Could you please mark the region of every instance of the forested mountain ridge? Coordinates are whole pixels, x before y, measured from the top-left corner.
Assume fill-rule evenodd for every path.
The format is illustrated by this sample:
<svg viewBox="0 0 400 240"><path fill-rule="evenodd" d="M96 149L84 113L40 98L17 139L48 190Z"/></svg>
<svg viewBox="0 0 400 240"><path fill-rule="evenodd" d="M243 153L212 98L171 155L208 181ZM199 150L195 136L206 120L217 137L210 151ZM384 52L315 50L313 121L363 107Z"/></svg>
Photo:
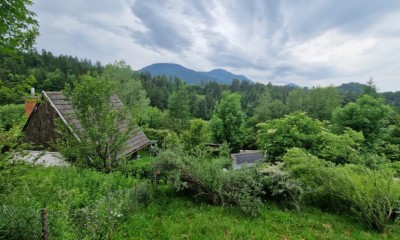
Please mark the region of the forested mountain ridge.
<svg viewBox="0 0 400 240"><path fill-rule="evenodd" d="M222 91L228 90L242 94L242 105L250 116L254 107L260 100L261 96L265 89L269 90L275 109L281 109L281 103L286 105L286 98L295 88L306 91L313 91L293 84L282 86L258 83L254 84L249 80L239 80L247 77L240 75L235 75L222 69L215 69L209 72L197 72L177 64L153 64L139 71L138 76L150 100L151 105L163 110L167 108L168 98L177 87L177 81L182 77L172 77L160 72L153 74L143 70L151 68L162 70L166 73L179 70L187 77L185 82L190 85L189 89L191 111L194 116L209 119L216 103L220 100ZM38 92L42 90L53 91L58 91L63 89L66 83L71 84L81 76L88 73L96 75L102 73L104 68L99 61L94 63L88 59L79 59L73 56L61 55L57 56L46 50L38 51L34 49L20 54L18 58L0 54L0 104L22 103L22 95L30 93L30 87L35 87ZM367 85L358 83L347 83L336 87L343 97L343 103L354 102L359 95ZM400 108L400 91L379 93L390 104ZM200 81L206 78L207 73L210 81ZM218 81L217 78L224 79L230 79L223 82L223 80ZM197 84L191 84L189 80L193 80Z"/></svg>
<svg viewBox="0 0 400 240"><path fill-rule="evenodd" d="M161 75L165 75L168 77L175 77L179 78L183 80L189 84L199 84L202 82L207 82L214 81L218 83L230 84L233 79L242 80L249 80L246 76L234 74L223 69L215 69L208 72L201 72L190 69L182 66L178 64L168 63L156 63L145 67L139 70L140 73L144 73L148 72L153 76Z"/></svg>

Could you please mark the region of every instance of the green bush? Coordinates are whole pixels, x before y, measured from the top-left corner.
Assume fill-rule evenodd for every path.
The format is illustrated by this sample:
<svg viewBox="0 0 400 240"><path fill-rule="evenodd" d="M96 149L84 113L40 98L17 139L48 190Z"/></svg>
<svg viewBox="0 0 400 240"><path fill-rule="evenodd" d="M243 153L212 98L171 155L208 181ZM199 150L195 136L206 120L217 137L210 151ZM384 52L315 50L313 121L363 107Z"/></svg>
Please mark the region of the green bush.
<svg viewBox="0 0 400 240"><path fill-rule="evenodd" d="M276 119L266 123L259 124L258 126L260 129L258 132L257 143L260 149L264 151L272 161L280 161L288 150L295 147L307 149L315 149L320 143L317 135L322 131L324 126L320 121L312 119L302 112L295 112L280 119Z"/></svg>
<svg viewBox="0 0 400 240"><path fill-rule="evenodd" d="M215 205L233 205L238 206L246 213L253 215L257 214L259 208L261 204L262 186L261 182L257 178L258 175L255 169L246 169L239 171L224 171L223 168L230 164L230 160L225 158L209 159L211 158L197 158L193 156L187 155L182 151L176 151L166 150L158 156L154 166L156 170L160 171L161 177L165 178L177 191L181 192L188 191L198 198L203 199Z"/></svg>
<svg viewBox="0 0 400 240"><path fill-rule="evenodd" d="M143 131L149 140L156 140L159 148L165 148L167 144L167 142L166 138L172 134L174 133L170 130L158 129L148 128L144 128Z"/></svg>
<svg viewBox="0 0 400 240"><path fill-rule="evenodd" d="M393 179L394 173L392 169L387 167L383 167L379 169L371 169L367 167L358 165L349 165L335 168L334 170L332 182L329 186L330 190L342 198L351 203L350 208L351 212L363 219L367 226L380 232L383 232L393 216L400 208L400 184Z"/></svg>
<svg viewBox="0 0 400 240"><path fill-rule="evenodd" d="M24 105L23 105L7 104L9 105L4 105L0 106L0 127L2 126L5 130L9 130L12 126L20 124L26 120L25 115L25 109Z"/></svg>
<svg viewBox="0 0 400 240"><path fill-rule="evenodd" d="M304 185L313 190L308 193L307 199L309 199L308 203L329 208L337 212L347 212L359 217L368 227L378 231L383 232L391 219L400 208L400 183L394 179L395 171L393 167L385 162L385 159L376 155L363 155L363 164L354 165L356 164L335 165L311 155L300 149L292 149L284 156L285 168L294 178L300 180Z"/></svg>
<svg viewBox="0 0 400 240"><path fill-rule="evenodd" d="M297 211L300 211L300 207L302 202L302 198L305 193L301 183L298 179L293 178L290 173L284 170L284 164L285 163L281 162L273 165L269 165L265 163L259 165L257 169L259 173L261 173L263 177L261 179L265 190L268 195L274 198L275 201L281 202L283 201L292 203L296 207Z"/></svg>
<svg viewBox="0 0 400 240"><path fill-rule="evenodd" d="M125 164L121 164L117 170L124 174L125 176L129 176L139 178L147 178L153 176L152 167L152 159L146 158L139 158L141 159L131 160L129 161Z"/></svg>

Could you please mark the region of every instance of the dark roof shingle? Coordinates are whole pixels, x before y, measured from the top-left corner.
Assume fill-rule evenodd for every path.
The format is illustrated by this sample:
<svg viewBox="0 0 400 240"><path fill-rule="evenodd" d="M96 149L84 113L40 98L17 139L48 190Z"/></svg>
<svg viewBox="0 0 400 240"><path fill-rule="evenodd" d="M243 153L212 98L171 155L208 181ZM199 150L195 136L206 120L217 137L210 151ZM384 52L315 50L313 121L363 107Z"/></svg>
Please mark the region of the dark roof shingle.
<svg viewBox="0 0 400 240"><path fill-rule="evenodd" d="M76 117L72 106L62 92L42 92L43 96L48 98L50 102L56 110L62 119L64 119L66 124L73 126L74 129L81 131L82 127L79 121ZM145 134L141 131L137 124L132 131L131 137L127 140L126 146L123 152L125 156L139 150L148 145L149 141ZM113 108L117 109L123 106L123 105L118 96L114 95L110 99L113 104ZM122 124L119 129L122 131L126 130L128 124Z"/></svg>

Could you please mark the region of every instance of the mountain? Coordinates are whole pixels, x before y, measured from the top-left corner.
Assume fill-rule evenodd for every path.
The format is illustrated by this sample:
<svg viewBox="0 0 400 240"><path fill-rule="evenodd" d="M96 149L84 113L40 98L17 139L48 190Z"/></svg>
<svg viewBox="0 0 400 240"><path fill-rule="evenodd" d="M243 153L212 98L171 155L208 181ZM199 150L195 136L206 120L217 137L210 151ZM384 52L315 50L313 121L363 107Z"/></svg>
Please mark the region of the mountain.
<svg viewBox="0 0 400 240"><path fill-rule="evenodd" d="M211 81L215 81L219 83L231 84L233 79L244 80L248 80L251 82L248 78L242 75L237 75L227 71L223 69L215 69L208 72L201 72L186 68L178 64L166 63L157 63L144 67L138 71L142 73L147 72L153 76L160 75L164 75L168 76L177 77L183 80L189 84L199 84L203 81L206 82Z"/></svg>
<svg viewBox="0 0 400 240"><path fill-rule="evenodd" d="M251 81L248 78L242 75L237 75L227 71L223 69L215 69L208 72L199 72L201 73L212 78L218 79L216 80L221 83L231 84L231 83L233 79L241 80L247 80Z"/></svg>

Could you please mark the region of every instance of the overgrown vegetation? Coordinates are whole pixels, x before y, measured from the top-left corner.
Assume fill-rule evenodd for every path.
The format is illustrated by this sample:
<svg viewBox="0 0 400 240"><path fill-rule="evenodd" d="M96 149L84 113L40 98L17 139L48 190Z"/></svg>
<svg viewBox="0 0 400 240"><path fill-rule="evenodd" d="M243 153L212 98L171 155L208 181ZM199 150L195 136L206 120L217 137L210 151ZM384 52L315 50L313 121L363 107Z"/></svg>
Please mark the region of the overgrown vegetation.
<svg viewBox="0 0 400 240"><path fill-rule="evenodd" d="M341 91L334 87L306 89L277 86L233 80L231 86L212 82L189 86L183 80L134 72L123 60L104 67L100 64L65 56L56 57L43 50L41 54L34 50L19 53L19 58L6 52L29 47L36 36L34 14L24 8L31 1L16 1L22 5L22 26L32 27L22 35L20 28L16 30L16 43L0 42L0 48L9 50L0 52L0 186L0 239L26 239L40 236L40 220L38 209L47 208L50 236L55 239L170 238L210 239L233 238L261 239L270 238L294 238L319 239L323 238L394 239L399 237L400 187L400 115L398 110L385 102L383 96L390 96L391 102L396 104L396 94L380 95L371 79L364 87L354 84L342 86ZM27 146L23 141L23 108L20 104L32 86L42 90L63 90L73 105L81 126L72 126L79 135L79 139L70 134L70 129L59 128L58 149L73 166L47 168L24 163L21 159ZM140 125L149 138L157 141L157 147L134 162L127 162L121 153L125 142L131 133L134 122ZM255 166L232 170L230 154L243 149L257 149L264 153L265 161ZM110 100L114 94L119 95L125 106L115 110Z"/></svg>
<svg viewBox="0 0 400 240"><path fill-rule="evenodd" d="M327 213L315 208L303 207L301 214L294 210L283 208L272 203L264 204L257 217L249 217L237 211L236 207L220 207L192 201L176 196L168 191L164 191L164 193L147 207L140 210L133 215L122 225L118 229L115 235L116 239L215 239L372 239L397 239L400 233L399 228L392 226L388 228L386 233L379 233L367 230L360 222L350 216L332 213Z"/></svg>
<svg viewBox="0 0 400 240"><path fill-rule="evenodd" d="M60 122L58 133L58 142L57 147L61 153L68 157L68 161L76 165L93 168L107 172L112 172L114 168L118 167L124 158L126 144L134 129L135 125L131 116L126 108L116 99L112 100L114 93L115 86L107 79L85 75L82 77L81 81L76 83L73 91L69 87L65 92L67 98L71 103L73 107L75 116L80 123L71 126L76 136L71 134L71 130Z"/></svg>
<svg viewBox="0 0 400 240"><path fill-rule="evenodd" d="M162 177L178 191L189 191L189 194L193 194L196 198L205 200L211 204L223 206L230 205L237 205L246 213L252 215L256 215L261 205L261 195L263 194L261 182L257 180L257 175L254 169L248 169L243 172L228 171L223 169L230 165L229 159L223 158L204 158L204 156L194 157L176 149L173 151L167 150L161 153L157 158L154 168L159 171Z"/></svg>
<svg viewBox="0 0 400 240"><path fill-rule="evenodd" d="M2 238L11 239L27 239L33 236L40 236L41 221L39 210L45 207L48 211L49 228L53 238L58 239L94 238L99 239L110 238L118 225L126 220L128 216L147 204L152 198L150 186L144 182L138 181L131 177L127 177L119 173L104 174L91 170L84 170L71 167L54 167L46 168L39 166L26 165L19 163L8 168L7 172L1 171L2 179L8 178L0 183L1 188L0 200L2 204L0 211L0 232ZM25 223L24 219L32 219Z"/></svg>

